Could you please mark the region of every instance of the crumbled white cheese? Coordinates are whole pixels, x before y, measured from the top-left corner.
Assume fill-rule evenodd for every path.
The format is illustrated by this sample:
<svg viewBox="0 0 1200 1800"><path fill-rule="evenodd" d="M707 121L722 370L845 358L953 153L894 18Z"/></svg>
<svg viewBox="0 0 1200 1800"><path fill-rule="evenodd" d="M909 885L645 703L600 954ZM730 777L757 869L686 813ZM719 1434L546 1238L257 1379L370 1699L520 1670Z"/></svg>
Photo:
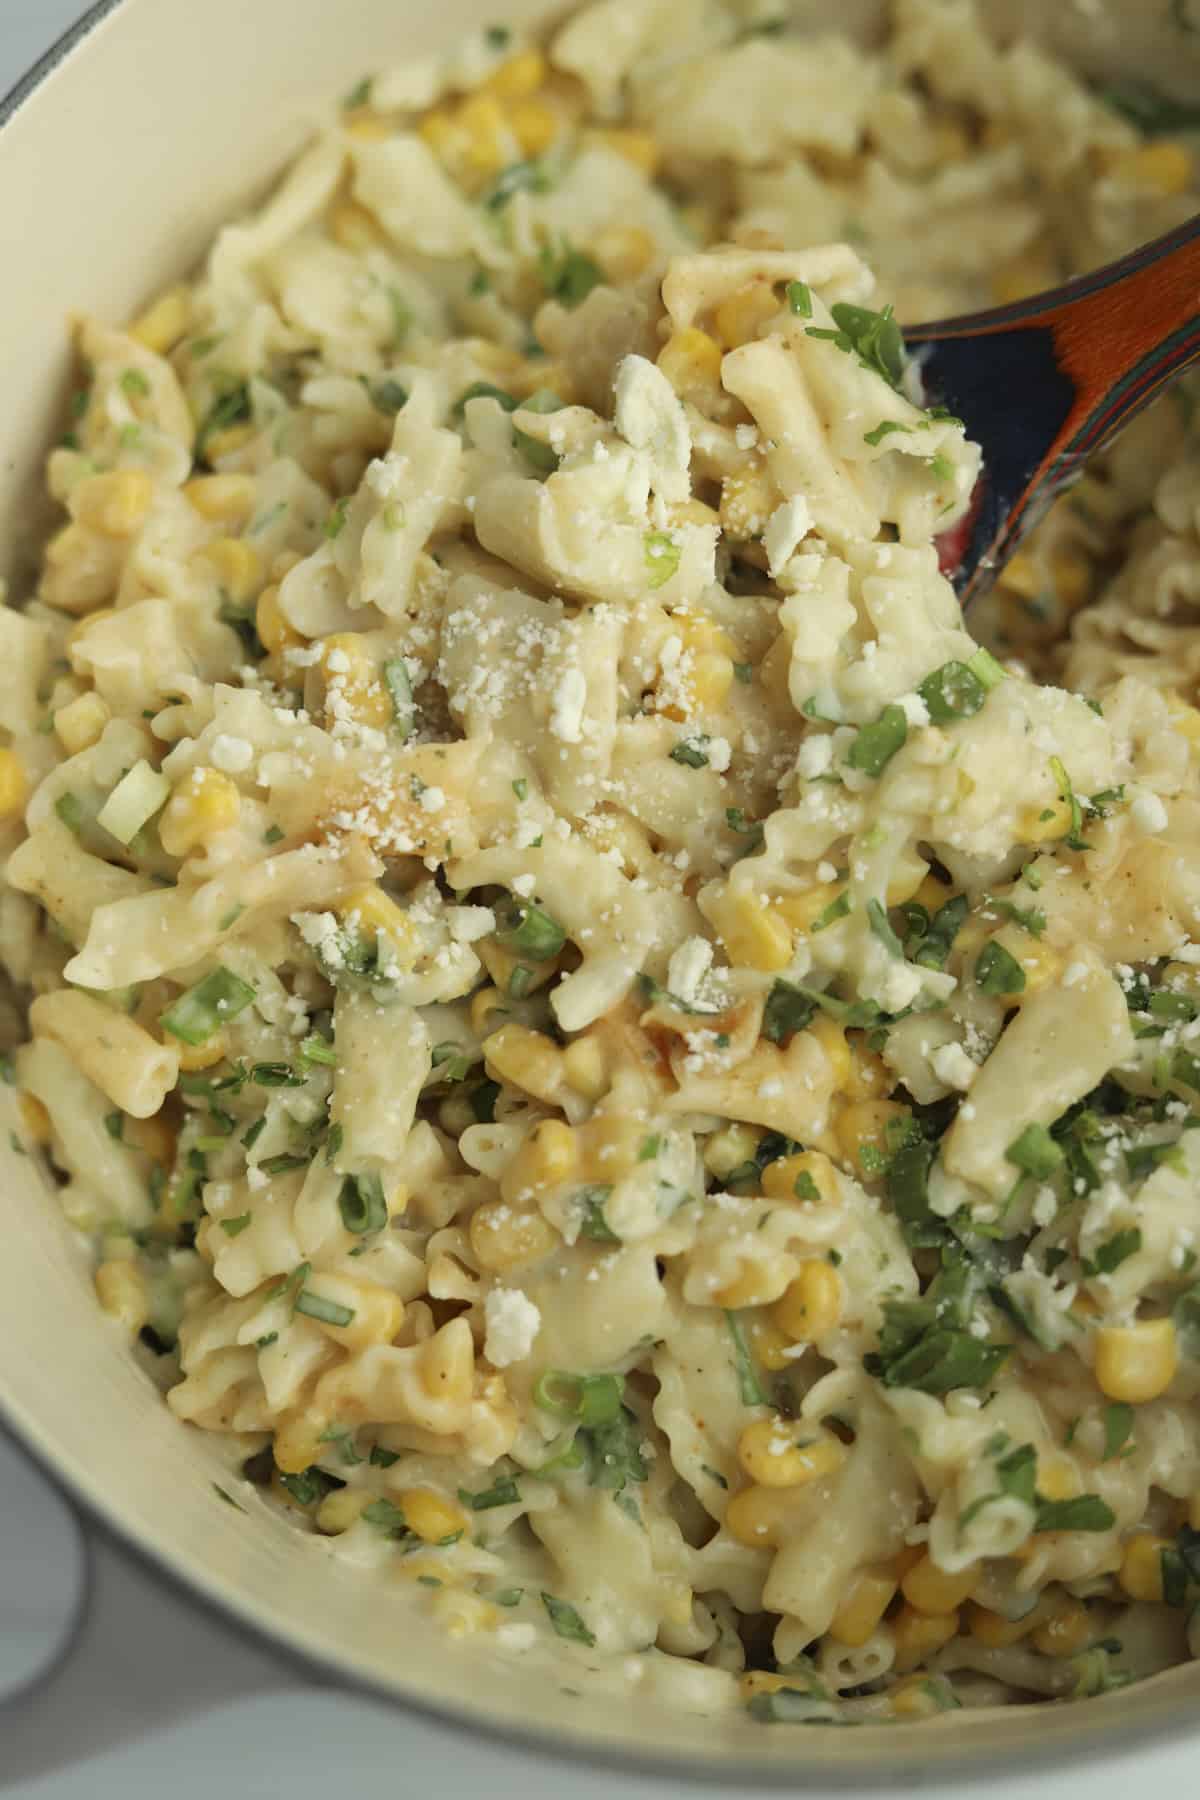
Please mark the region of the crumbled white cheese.
<svg viewBox="0 0 1200 1800"><path fill-rule="evenodd" d="M701 936L692 936L676 949L670 958L667 975L667 986L672 995L691 1003L697 996L700 986L713 961L713 945Z"/></svg>
<svg viewBox="0 0 1200 1800"><path fill-rule="evenodd" d="M832 736L828 734L814 734L806 738L801 744L797 753L796 765L798 773L804 778L812 780L827 772L833 760L834 744Z"/></svg>
<svg viewBox="0 0 1200 1800"><path fill-rule="evenodd" d="M879 999L886 1011L896 1013L902 1011L912 1003L921 989L921 975L908 964L895 961L887 971L881 984Z"/></svg>
<svg viewBox="0 0 1200 1800"><path fill-rule="evenodd" d="M1048 1185L1041 1185L1037 1190L1031 1208L1032 1221L1040 1228L1044 1228L1052 1222L1057 1212L1057 1197L1053 1188Z"/></svg>
<svg viewBox="0 0 1200 1800"><path fill-rule="evenodd" d="M829 885L835 882L837 875L836 865L827 860L822 860L817 864L816 873L818 882L824 885Z"/></svg>
<svg viewBox="0 0 1200 1800"><path fill-rule="evenodd" d="M769 572L773 580L790 559L811 528L812 523L810 509L803 495L794 495L783 503L772 513L763 533L763 544L767 555Z"/></svg>
<svg viewBox="0 0 1200 1800"><path fill-rule="evenodd" d="M630 446L643 453L652 465L652 485L661 499L670 502L685 502L690 494L691 436L684 407L664 373L653 363L638 355L625 356L617 368L614 384L614 420L617 430Z"/></svg>
<svg viewBox="0 0 1200 1800"><path fill-rule="evenodd" d="M1062 978L1063 986L1069 988L1086 979L1089 969L1087 962L1077 960L1070 963L1065 970Z"/></svg>
<svg viewBox="0 0 1200 1800"><path fill-rule="evenodd" d="M582 669L572 666L563 671L553 695L550 722L550 730L563 743L577 743L581 741L584 709L587 698L587 685Z"/></svg>
<svg viewBox="0 0 1200 1800"><path fill-rule="evenodd" d="M226 734L219 734L213 741L210 752L211 762L217 769L230 774L242 773L250 767L254 753L252 744L244 739Z"/></svg>
<svg viewBox="0 0 1200 1800"><path fill-rule="evenodd" d="M909 727L915 729L928 725L931 719L926 704L919 694L910 693L901 696L897 702L903 711Z"/></svg>
<svg viewBox="0 0 1200 1800"><path fill-rule="evenodd" d="M725 773L730 766L732 758L732 749L727 739L718 736L710 739L707 749L709 766L717 773Z"/></svg>
<svg viewBox="0 0 1200 1800"><path fill-rule="evenodd" d="M423 810L430 813L442 810L445 804L445 792L440 787L431 785L424 788L420 796L420 804Z"/></svg>
<svg viewBox="0 0 1200 1800"><path fill-rule="evenodd" d="M949 1042L935 1048L929 1060L933 1071L938 1080L956 1091L967 1092L978 1074L978 1067L958 1042Z"/></svg>
<svg viewBox="0 0 1200 1800"><path fill-rule="evenodd" d="M1140 831L1148 835L1160 833L1168 826L1168 813L1163 801L1157 794L1148 791L1138 794L1131 804L1130 813L1134 823Z"/></svg>
<svg viewBox="0 0 1200 1800"><path fill-rule="evenodd" d="M519 1288L495 1288L485 1296L484 1307L486 1332L485 1341L485 1355L495 1368L503 1368L520 1361L528 1356L541 1325L541 1312Z"/></svg>

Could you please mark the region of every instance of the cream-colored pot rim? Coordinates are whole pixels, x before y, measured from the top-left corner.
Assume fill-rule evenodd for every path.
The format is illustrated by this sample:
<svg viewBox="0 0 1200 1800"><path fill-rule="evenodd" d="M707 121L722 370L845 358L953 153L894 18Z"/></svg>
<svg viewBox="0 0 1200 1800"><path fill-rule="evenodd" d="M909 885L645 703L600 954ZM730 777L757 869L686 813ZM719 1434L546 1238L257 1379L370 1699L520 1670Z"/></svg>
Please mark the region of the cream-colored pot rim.
<svg viewBox="0 0 1200 1800"><path fill-rule="evenodd" d="M740 1713L707 1719L645 1691L613 1667L591 1669L556 1650L507 1659L474 1639L451 1643L419 1612L419 1597L340 1559L329 1542L296 1532L228 1468L213 1437L176 1423L96 1307L86 1269L43 1170L8 1147L12 1092L0 1094L0 1414L56 1483L186 1596L321 1675L521 1753L589 1761L628 1773L745 1787L849 1786L861 1792L1043 1774L1055 1762L1122 1754L1190 1732L1200 1712L1200 1665L1181 1666L1138 1686L1086 1703L952 1714L917 1725L814 1731L763 1727ZM544 11L544 0L439 0L438 8L390 0L254 0L100 0L0 104L0 225L9 275L0 308L0 574L19 573L43 525L32 498L67 386L66 315L78 305L118 319L196 260L220 220L252 196L302 141L313 107L378 65L445 45L482 15L519 19ZM1141 0L1109 0L1107 36L1088 9L1046 7L1043 0L984 0L1015 25L1050 30L1070 53L1159 77L1171 66L1177 86L1200 88L1200 42L1187 64ZM794 0L809 22L869 25L879 0ZM241 1517L212 1492L215 1481L234 1488Z"/></svg>

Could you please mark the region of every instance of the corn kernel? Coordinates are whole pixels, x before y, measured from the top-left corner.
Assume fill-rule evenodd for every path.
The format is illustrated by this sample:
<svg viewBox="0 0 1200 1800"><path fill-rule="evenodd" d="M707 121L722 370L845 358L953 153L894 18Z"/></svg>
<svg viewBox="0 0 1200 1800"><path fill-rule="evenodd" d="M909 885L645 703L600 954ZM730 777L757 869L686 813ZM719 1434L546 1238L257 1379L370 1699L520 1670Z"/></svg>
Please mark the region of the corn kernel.
<svg viewBox="0 0 1200 1800"><path fill-rule="evenodd" d="M506 1081L551 1104L562 1089L565 1072L562 1052L548 1036L518 1024L507 1024L489 1036L482 1046L489 1074L495 1079Z"/></svg>
<svg viewBox="0 0 1200 1800"><path fill-rule="evenodd" d="M900 1585L906 1601L919 1612L927 1614L949 1614L955 1612L970 1596L976 1583L978 1572L972 1568L953 1574L940 1568L926 1552L904 1575Z"/></svg>
<svg viewBox="0 0 1200 1800"><path fill-rule="evenodd" d="M508 123L504 112L496 98L485 93L478 93L465 101L458 110L456 122L463 135L462 157L467 169L479 175L490 175L499 171L506 159L506 145L508 138Z"/></svg>
<svg viewBox="0 0 1200 1800"><path fill-rule="evenodd" d="M421 948L420 934L407 913L378 886L368 885L354 891L336 904L335 912L352 930L384 939L392 957L402 969L409 969L414 965Z"/></svg>
<svg viewBox="0 0 1200 1800"><path fill-rule="evenodd" d="M1072 812L1068 801L1056 799L1045 806L1025 808L1018 816L1016 822L1016 836L1020 841L1033 844L1056 840L1064 836L1072 829Z"/></svg>
<svg viewBox="0 0 1200 1800"><path fill-rule="evenodd" d="M680 395L687 398L720 389L722 351L716 340L697 328L688 327L673 334L659 353L657 364Z"/></svg>
<svg viewBox="0 0 1200 1800"><path fill-rule="evenodd" d="M53 720L55 732L68 754L75 755L90 747L99 740L111 716L109 707L97 693L89 691L55 712Z"/></svg>
<svg viewBox="0 0 1200 1800"><path fill-rule="evenodd" d="M224 1058L227 1051L222 1033L217 1033L203 1043L195 1045L172 1041L172 1047L176 1050L181 1070L188 1072L197 1072L213 1066Z"/></svg>
<svg viewBox="0 0 1200 1800"><path fill-rule="evenodd" d="M507 101L526 99L533 94L546 82L548 71L543 53L535 48L527 48L516 53L505 61L481 84L480 92Z"/></svg>
<svg viewBox="0 0 1200 1800"><path fill-rule="evenodd" d="M278 585L271 585L264 589L258 599L255 616L256 631L265 649L271 654L278 654L286 649L298 647L304 641L283 614L280 602L280 590Z"/></svg>
<svg viewBox="0 0 1200 1800"><path fill-rule="evenodd" d="M772 1317L784 1332L789 1334L793 1342L818 1342L837 1326L842 1310L842 1284L837 1270L827 1261L813 1258L803 1262L798 1273L773 1308Z"/></svg>
<svg viewBox="0 0 1200 1800"><path fill-rule="evenodd" d="M752 1316L746 1325L746 1332L753 1354L762 1367L770 1372L779 1372L793 1365L795 1345L768 1316L760 1313Z"/></svg>
<svg viewBox="0 0 1200 1800"><path fill-rule="evenodd" d="M706 1141L704 1151L704 1163L708 1171L722 1181L747 1162L752 1161L762 1136L759 1127L734 1122L727 1125L711 1134Z"/></svg>
<svg viewBox="0 0 1200 1800"><path fill-rule="evenodd" d="M357 1522L367 1505L371 1503L372 1495L370 1489L346 1487L326 1495L316 1511L315 1521L318 1531L326 1535L338 1535L348 1530Z"/></svg>
<svg viewBox="0 0 1200 1800"><path fill-rule="evenodd" d="M187 333L192 317L191 293L187 286L179 285L165 292L130 327L130 335L147 348L158 354L165 354Z"/></svg>
<svg viewBox="0 0 1200 1800"><path fill-rule="evenodd" d="M71 508L76 520L111 537L129 537L141 527L153 499L154 489L150 476L142 469L122 469L89 477L72 491Z"/></svg>
<svg viewBox="0 0 1200 1800"><path fill-rule="evenodd" d="M240 538L222 537L205 547L197 556L211 567L221 587L234 605L245 605L262 589L265 574L260 557L253 547Z"/></svg>
<svg viewBox="0 0 1200 1800"><path fill-rule="evenodd" d="M1164 1597L1162 1563L1163 1552L1173 1548L1170 1539L1149 1533L1138 1533L1129 1539L1123 1547L1118 1580L1125 1593L1132 1599L1145 1602L1161 1603Z"/></svg>
<svg viewBox="0 0 1200 1800"><path fill-rule="evenodd" d="M256 432L256 426L251 422L243 422L214 433L207 439L206 458L211 466L245 448L252 440Z"/></svg>
<svg viewBox="0 0 1200 1800"><path fill-rule="evenodd" d="M304 1412L296 1411L282 1417L274 1429L273 1460L280 1472L291 1474L301 1473L319 1459L327 1451L327 1445L323 1444L323 1434L327 1427L325 1421L316 1419Z"/></svg>
<svg viewBox="0 0 1200 1800"><path fill-rule="evenodd" d="M600 1099L609 1090L610 1082L607 1058L602 1044L596 1037L588 1035L576 1039L566 1047L563 1053L564 1073L569 1084L576 1092L593 1101Z"/></svg>
<svg viewBox="0 0 1200 1800"><path fill-rule="evenodd" d="M895 1084L895 1077L879 1055L869 1049L859 1040L852 1047L851 1069L841 1091L845 1099L852 1101L866 1101L886 1096Z"/></svg>
<svg viewBox="0 0 1200 1800"><path fill-rule="evenodd" d="M210 767L202 766L193 769L180 781L163 811L159 824L159 835L164 849L172 856L184 857L199 845L206 845L215 836L236 824L240 814L241 797L237 787L230 777Z"/></svg>
<svg viewBox="0 0 1200 1800"><path fill-rule="evenodd" d="M11 819L23 811L28 795L28 781L19 758L11 749L2 749L0 753L0 819Z"/></svg>
<svg viewBox="0 0 1200 1800"><path fill-rule="evenodd" d="M777 492L766 468L751 467L723 479L719 515L722 528L734 537L753 538L762 533L777 503Z"/></svg>
<svg viewBox="0 0 1200 1800"><path fill-rule="evenodd" d="M785 1262L749 1258L739 1262L737 1275L712 1293L713 1303L730 1310L767 1305L779 1298L786 1283L789 1265Z"/></svg>
<svg viewBox="0 0 1200 1800"><path fill-rule="evenodd" d="M426 113L418 125L418 133L436 154L442 155L453 141L455 136L455 128L452 115L448 108L439 106Z"/></svg>
<svg viewBox="0 0 1200 1800"><path fill-rule="evenodd" d="M360 108L349 114L344 121L344 128L348 134L361 142L381 142L392 136L394 128L387 119L367 108Z"/></svg>
<svg viewBox="0 0 1200 1800"><path fill-rule="evenodd" d="M747 891L727 889L712 904L708 915L720 935L733 965L771 972L786 967L794 953L791 927L780 913L759 896Z"/></svg>
<svg viewBox="0 0 1200 1800"><path fill-rule="evenodd" d="M320 666L326 685L325 708L327 715L340 720L351 719L360 724L379 730L386 730L394 721L395 709L381 676L380 668L359 633L335 633L322 641Z"/></svg>
<svg viewBox="0 0 1200 1800"><path fill-rule="evenodd" d="M796 1503L793 1489L770 1488L757 1484L742 1489L729 1500L724 1517L724 1527L736 1541L749 1548L758 1549L778 1548L786 1536Z"/></svg>
<svg viewBox="0 0 1200 1800"><path fill-rule="evenodd" d="M44 1104L34 1094L21 1089L16 1096L17 1111L25 1137L35 1146L44 1146L50 1143L52 1131L50 1115Z"/></svg>
<svg viewBox="0 0 1200 1800"><path fill-rule="evenodd" d="M121 1322L131 1335L136 1335L148 1321L149 1305L145 1283L140 1270L132 1261L121 1259L102 1262L95 1271L94 1284L98 1300L104 1311Z"/></svg>
<svg viewBox="0 0 1200 1800"><path fill-rule="evenodd" d="M530 1266L542 1260L556 1248L560 1241L558 1235L540 1213L515 1207L503 1200L485 1201L472 1215L468 1227L468 1236L473 1254L481 1267L493 1272L510 1271Z"/></svg>
<svg viewBox="0 0 1200 1800"><path fill-rule="evenodd" d="M349 1351L358 1352L377 1344L390 1344L394 1342L404 1320L405 1304L396 1292L372 1282L335 1276L336 1286L334 1298L350 1308L353 1318L344 1326L318 1321L322 1333Z"/></svg>
<svg viewBox="0 0 1200 1800"><path fill-rule="evenodd" d="M1069 1658L1084 1648L1092 1635L1091 1621L1086 1607L1078 1600L1064 1596L1047 1619L1033 1633L1031 1639L1034 1648L1042 1655L1054 1658Z"/></svg>
<svg viewBox="0 0 1200 1800"><path fill-rule="evenodd" d="M796 1488L836 1471L845 1460L845 1449L836 1438L813 1435L800 1424L777 1417L769 1419L759 1419L744 1428L738 1439L737 1452L739 1463L750 1480L768 1488Z"/></svg>
<svg viewBox="0 0 1200 1800"><path fill-rule="evenodd" d="M761 1184L763 1193L772 1199L810 1202L815 1199L826 1204L836 1204L841 1197L836 1172L831 1160L821 1152L807 1151L774 1159L766 1165L762 1173Z"/></svg>
<svg viewBox="0 0 1200 1800"><path fill-rule="evenodd" d="M926 1679L912 1679L898 1683L889 1691L887 1696L892 1717L898 1719L915 1719L931 1717L943 1710L935 1692L930 1692L930 1682Z"/></svg>
<svg viewBox="0 0 1200 1800"><path fill-rule="evenodd" d="M1078 1472L1069 1458L1053 1455L1037 1457L1037 1491L1042 1498L1052 1501L1066 1500L1077 1497L1083 1489Z"/></svg>
<svg viewBox="0 0 1200 1800"><path fill-rule="evenodd" d="M877 1099L848 1104L837 1113L834 1127L835 1137L844 1158L858 1173L868 1177L878 1173L881 1161L889 1155L888 1127L909 1118L909 1108L890 1100Z"/></svg>
<svg viewBox="0 0 1200 1800"><path fill-rule="evenodd" d="M614 225L605 228L595 234L587 247L609 282L618 283L632 280L650 264L655 254L654 240L646 230L640 226Z"/></svg>
<svg viewBox="0 0 1200 1800"><path fill-rule="evenodd" d="M209 521L228 525L232 530L240 529L248 520L255 504L257 485L253 477L245 474L197 476L184 485L182 491L196 510Z"/></svg>
<svg viewBox="0 0 1200 1800"><path fill-rule="evenodd" d="M1095 1375L1099 1386L1108 1398L1136 1404L1159 1398L1169 1387L1178 1366L1178 1352L1175 1329L1170 1317L1142 1322L1130 1327L1100 1328L1095 1335Z"/></svg>
<svg viewBox="0 0 1200 1800"><path fill-rule="evenodd" d="M396 1496L396 1502L403 1512L408 1528L425 1542L436 1544L465 1531L469 1523L468 1515L460 1504L428 1488L416 1487L403 1490Z"/></svg>
<svg viewBox="0 0 1200 1800"><path fill-rule="evenodd" d="M808 1029L816 1040L830 1065L833 1089L836 1093L844 1090L853 1078L853 1053L841 1025L824 1013L820 1013L813 1020Z"/></svg>
<svg viewBox="0 0 1200 1800"><path fill-rule="evenodd" d="M510 109L508 117L509 125L523 153L527 156L539 156L549 150L558 137L561 128L560 115L540 101L531 99L517 102Z"/></svg>
<svg viewBox="0 0 1200 1800"><path fill-rule="evenodd" d="M1129 151L1119 160L1116 171L1123 179L1138 185L1155 189L1164 196L1173 196L1184 193L1193 186L1194 168L1192 154L1182 143L1161 139Z"/></svg>
<svg viewBox="0 0 1200 1800"><path fill-rule="evenodd" d="M873 1635L897 1591L897 1580L889 1570L876 1567L861 1570L844 1596L832 1618L829 1629L832 1636L839 1642L850 1647L860 1647Z"/></svg>
<svg viewBox="0 0 1200 1800"><path fill-rule="evenodd" d="M792 926L807 934L811 932L814 924L845 892L844 884L830 883L818 883L804 891L782 895L777 901L778 909Z"/></svg>
<svg viewBox="0 0 1200 1800"><path fill-rule="evenodd" d="M972 1637L989 1648L1009 1648L1028 1636L1050 1616L1052 1602L1047 1597L1022 1618L1013 1620L975 1603L970 1606L967 1617L968 1628Z"/></svg>
<svg viewBox="0 0 1200 1800"><path fill-rule="evenodd" d="M713 315L716 337L728 348L732 349L756 338L762 326L780 312L780 303L769 283L759 282L745 287L718 304Z"/></svg>
<svg viewBox="0 0 1200 1800"><path fill-rule="evenodd" d="M960 1620L956 1611L942 1615L921 1612L906 1604L892 1622L891 1627L895 1649L895 1667L898 1673L906 1673L916 1668L957 1634Z"/></svg>
<svg viewBox="0 0 1200 1800"><path fill-rule="evenodd" d="M561 1120L548 1119L540 1122L520 1145L504 1171L501 1186L502 1197L514 1201L535 1197L559 1185L570 1177L577 1164L577 1144L575 1132Z"/></svg>
<svg viewBox="0 0 1200 1800"><path fill-rule="evenodd" d="M652 132L635 128L596 129L587 134L587 142L597 144L621 156L652 179L657 170L661 154L658 142Z"/></svg>

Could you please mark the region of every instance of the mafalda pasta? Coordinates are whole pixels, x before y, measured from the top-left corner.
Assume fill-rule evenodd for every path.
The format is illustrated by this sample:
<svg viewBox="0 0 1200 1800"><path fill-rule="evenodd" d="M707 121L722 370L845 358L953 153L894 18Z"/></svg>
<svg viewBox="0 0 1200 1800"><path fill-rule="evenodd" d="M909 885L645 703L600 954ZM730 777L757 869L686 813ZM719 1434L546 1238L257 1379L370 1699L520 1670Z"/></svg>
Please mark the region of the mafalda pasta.
<svg viewBox="0 0 1200 1800"><path fill-rule="evenodd" d="M78 322L79 391L47 476L62 513L30 605L0 611L1 943L29 1023L12 1060L26 1146L45 1145L101 1299L179 1420L221 1436L235 1505L272 1505L376 1572L372 1604L415 1582L434 1620L525 1654L538 1642L709 1712L746 1705L763 1722L917 1718L955 1705L1094 1694L1188 1656L1200 1583L1200 1285L1196 1280L1200 1086L1198 464L1186 408L1169 401L1053 514L969 632L937 556L981 469L967 426L926 401L896 322L1031 292L1170 226L1197 204L1188 144L1137 125L1030 44L1000 47L965 0L897 0L879 47L799 34L758 4L599 0L538 40L492 25L442 59L379 73L348 95L259 212L223 230L202 270L124 329Z"/></svg>

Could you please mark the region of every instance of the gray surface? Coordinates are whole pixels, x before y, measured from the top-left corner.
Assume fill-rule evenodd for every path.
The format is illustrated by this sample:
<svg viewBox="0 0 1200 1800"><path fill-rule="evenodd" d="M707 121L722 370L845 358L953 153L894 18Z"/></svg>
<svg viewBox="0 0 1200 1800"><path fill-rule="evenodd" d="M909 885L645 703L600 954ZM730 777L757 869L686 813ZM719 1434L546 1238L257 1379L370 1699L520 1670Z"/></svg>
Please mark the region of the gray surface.
<svg viewBox="0 0 1200 1800"><path fill-rule="evenodd" d="M4 1789L5 1800L91 1800L170 1793L172 1800L211 1800L214 1792L233 1800L328 1800L331 1794L366 1791L377 1782L393 1795L487 1796L493 1800L561 1800L565 1788L573 1800L666 1800L666 1785L581 1770L565 1782L559 1765L538 1766L487 1744L475 1744L376 1704L313 1692L248 1700L41 1781ZM40 1662L64 1617L72 1588L72 1536L53 1498L0 1458L0 1693L15 1668ZM1200 1778L1200 1751L1139 1752L1137 1764L1025 1782L1020 1779L1020 1745L1014 1744L1012 1787L987 1789L995 1800L1126 1800L1132 1784L1163 1794L1193 1792ZM76 0L0 0L0 93L7 90L44 49L86 9ZM170 1655L170 1643L144 1646L147 1656ZM798 1734L798 1768L803 1769L803 1734Z"/></svg>

